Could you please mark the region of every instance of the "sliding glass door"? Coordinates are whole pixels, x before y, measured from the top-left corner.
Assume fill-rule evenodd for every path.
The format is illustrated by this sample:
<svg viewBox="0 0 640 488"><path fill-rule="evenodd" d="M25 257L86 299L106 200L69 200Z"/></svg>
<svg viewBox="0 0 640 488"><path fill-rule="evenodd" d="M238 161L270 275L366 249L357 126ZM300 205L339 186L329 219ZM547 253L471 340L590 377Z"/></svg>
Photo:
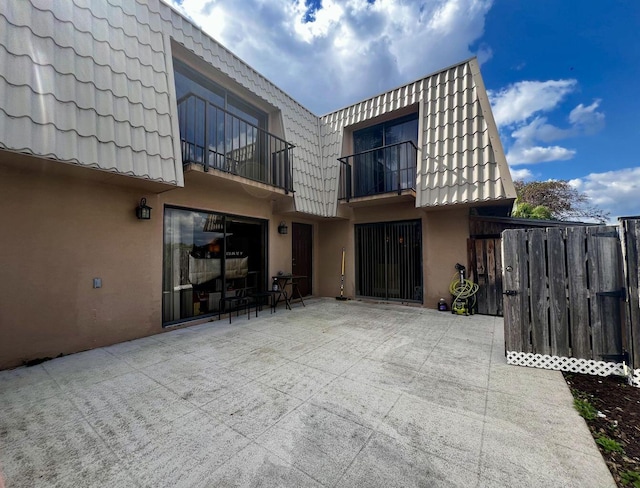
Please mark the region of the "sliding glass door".
<svg viewBox="0 0 640 488"><path fill-rule="evenodd" d="M163 301L163 324L167 325L196 317L217 313L222 298L231 294L244 293L248 294L264 287L266 282L266 221L203 211L166 207L164 217Z"/></svg>
<svg viewBox="0 0 640 488"><path fill-rule="evenodd" d="M356 292L358 296L401 301L422 302L423 297L422 288L422 241L421 220L412 221L360 224L355 226L356 262Z"/></svg>

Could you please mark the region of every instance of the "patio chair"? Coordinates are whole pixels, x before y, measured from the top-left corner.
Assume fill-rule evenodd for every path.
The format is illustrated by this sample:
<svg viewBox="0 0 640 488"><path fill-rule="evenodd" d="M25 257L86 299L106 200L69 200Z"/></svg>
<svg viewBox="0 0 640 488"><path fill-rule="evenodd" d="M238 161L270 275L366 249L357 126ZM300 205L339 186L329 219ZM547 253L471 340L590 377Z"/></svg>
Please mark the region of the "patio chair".
<svg viewBox="0 0 640 488"><path fill-rule="evenodd" d="M229 318L229 324L232 320L232 312L235 308L237 318L239 315L240 308L245 308L247 311L247 316L250 320L250 306L249 297L245 294L245 289L235 290L233 295L224 297L219 300L218 317L220 321L222 312L226 312L228 308Z"/></svg>

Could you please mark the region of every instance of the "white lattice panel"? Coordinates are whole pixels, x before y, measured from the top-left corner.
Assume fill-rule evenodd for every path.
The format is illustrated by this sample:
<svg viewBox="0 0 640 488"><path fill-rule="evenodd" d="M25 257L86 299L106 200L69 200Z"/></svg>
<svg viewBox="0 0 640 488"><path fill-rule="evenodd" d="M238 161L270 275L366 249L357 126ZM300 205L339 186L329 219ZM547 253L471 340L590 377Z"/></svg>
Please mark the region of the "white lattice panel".
<svg viewBox="0 0 640 488"><path fill-rule="evenodd" d="M625 369L622 363L618 363L583 359L527 353L521 352L507 351L507 363L513 365L532 367L538 368L571 372L601 376L616 375L625 376ZM640 387L640 369L634 369L629 374L629 383L636 387Z"/></svg>

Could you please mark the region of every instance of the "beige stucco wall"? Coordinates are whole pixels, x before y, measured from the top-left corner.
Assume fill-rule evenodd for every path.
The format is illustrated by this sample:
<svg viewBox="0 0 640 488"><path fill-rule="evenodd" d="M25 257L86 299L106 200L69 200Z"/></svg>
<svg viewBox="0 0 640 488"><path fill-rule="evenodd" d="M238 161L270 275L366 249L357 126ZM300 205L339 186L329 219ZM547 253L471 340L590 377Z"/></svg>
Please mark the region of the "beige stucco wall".
<svg viewBox="0 0 640 488"><path fill-rule="evenodd" d="M331 297L340 296L340 284L342 248L345 247L345 282L344 295L350 297L355 296L354 267L353 263L354 255L353 239L354 234L353 225L351 221L334 219L320 222L318 226L319 235L317 251L318 261L316 272L318 287L318 295Z"/></svg>
<svg viewBox="0 0 640 488"><path fill-rule="evenodd" d="M186 173L187 188L179 188L155 194L144 187L144 182L118 176L109 183L93 180L94 171L70 166L66 172L48 171L61 163L39 161L37 165L6 166L0 163L0 228L2 232L0 243L0 338L0 369L18 365L27 360L66 354L162 332L162 276L163 210L165 204L220 212L269 220L269 275L291 270L291 232L284 236L277 233L278 223L283 220L291 227L292 217L271 212L275 200L291 198L258 188L251 188L203 174ZM152 221L138 221L133 211L143 195L152 209ZM93 289L93 278L102 278L102 289ZM304 218L292 220L312 223Z"/></svg>
<svg viewBox="0 0 640 488"><path fill-rule="evenodd" d="M355 298L354 224L384 222L420 219L422 223L423 239L423 254L424 307L436 308L438 299L443 297L450 302L449 285L455 272L455 266L457 262L467 266L468 208L462 207L446 210L433 210L427 211L415 208L411 201L399 203L353 208L349 219L327 221L320 223L319 253L321 265L318 270L319 278L319 293L323 296L338 296L340 289L341 250L344 245L346 253L345 286L345 295L351 298Z"/></svg>
<svg viewBox="0 0 640 488"><path fill-rule="evenodd" d="M20 170L0 166L0 226L2 233L0 244L0 260L2 271L0 289L0 368L13 366L25 360L69 353L155 333L161 324L161 289L162 241L156 238L162 231L162 221L156 212L152 221L141 222L136 219L134 210L141 196L140 190L37 172ZM102 289L93 289L93 278L102 278ZM153 198L149 198L150 204L157 213Z"/></svg>
<svg viewBox="0 0 640 488"><path fill-rule="evenodd" d="M467 267L467 240L469 235L468 208L462 207L448 210L426 212L423 221L423 233L425 237L424 248L424 260L423 264L425 285L425 306L436 309L439 298L443 297L450 303L449 285L456 271L455 264L460 263Z"/></svg>
<svg viewBox="0 0 640 488"><path fill-rule="evenodd" d="M3 236L0 242L0 262L2 270L0 287L0 369L17 365L26 360L66 354L162 332L162 277L163 207L169 205L268 220L268 275L291 271L291 230L293 221L313 225L313 295L334 297L340 294L341 250L346 249L345 296L355 296L354 224L415 219L421 219L423 228L424 306L434 308L440 295L448 298L448 287L456 262L466 263L466 241L468 233L468 208L427 211L417 208L409 201L349 209L350 218L321 220L290 211L291 196L198 172L186 172L184 188L149 189L144 181L118 176L102 181L93 178L102 172L66 165L66 172L50 171L61 164L39 160L38 164L0 165L0 226ZM152 221L138 221L133 212L143 195L152 209ZM282 220L289 226L289 235L278 235L277 227ZM93 289L93 278L102 278L102 289ZM25 161L36 159L22 156Z"/></svg>

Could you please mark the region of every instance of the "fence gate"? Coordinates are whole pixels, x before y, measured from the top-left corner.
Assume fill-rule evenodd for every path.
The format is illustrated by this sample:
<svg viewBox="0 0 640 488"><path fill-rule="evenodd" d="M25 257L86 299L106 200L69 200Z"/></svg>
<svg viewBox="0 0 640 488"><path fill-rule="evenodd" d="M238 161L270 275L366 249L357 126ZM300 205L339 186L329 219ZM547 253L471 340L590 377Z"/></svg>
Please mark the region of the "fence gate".
<svg viewBox="0 0 640 488"><path fill-rule="evenodd" d="M468 242L468 257L470 277L479 287L476 297L477 313L486 315L503 316L503 288L501 240L497 238L470 238Z"/></svg>
<svg viewBox="0 0 640 488"><path fill-rule="evenodd" d="M624 304L626 296L622 252L617 226L581 227L507 230L503 232L503 267L505 342L508 363L527 366L602 375L626 373L623 363L629 364L629 337L625 330Z"/></svg>

